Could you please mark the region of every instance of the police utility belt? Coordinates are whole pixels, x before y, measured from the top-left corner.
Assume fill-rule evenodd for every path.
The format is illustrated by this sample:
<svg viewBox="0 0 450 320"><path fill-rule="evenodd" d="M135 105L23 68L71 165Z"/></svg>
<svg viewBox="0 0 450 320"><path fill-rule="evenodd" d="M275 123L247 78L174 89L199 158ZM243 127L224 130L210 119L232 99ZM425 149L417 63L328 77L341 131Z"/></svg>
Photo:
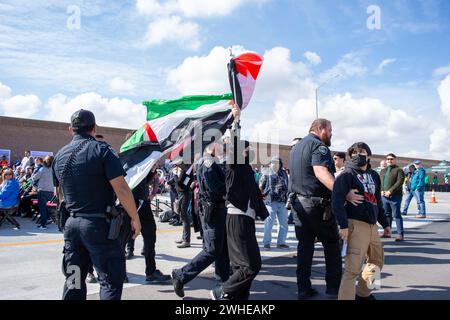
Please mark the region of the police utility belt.
<svg viewBox="0 0 450 320"><path fill-rule="evenodd" d="M101 218L106 219L109 224L110 224L108 234L108 240L115 240L119 237L121 228L123 224L124 213L122 209L113 205L111 206L107 206L105 213L76 213L70 212L70 217L75 218L79 217L86 218Z"/></svg>
<svg viewBox="0 0 450 320"><path fill-rule="evenodd" d="M322 216L323 221L327 221L331 219L332 218L331 201L330 199L319 197L309 196L305 196L297 194L292 194L295 195L299 202L304 206L309 207L307 206L314 207L321 207L324 209L323 218Z"/></svg>
<svg viewBox="0 0 450 320"><path fill-rule="evenodd" d="M201 213L204 217L205 222L208 223L212 223L214 220L215 210L223 208L222 209L226 208L225 203L225 202L216 203L202 199L200 201L202 208Z"/></svg>

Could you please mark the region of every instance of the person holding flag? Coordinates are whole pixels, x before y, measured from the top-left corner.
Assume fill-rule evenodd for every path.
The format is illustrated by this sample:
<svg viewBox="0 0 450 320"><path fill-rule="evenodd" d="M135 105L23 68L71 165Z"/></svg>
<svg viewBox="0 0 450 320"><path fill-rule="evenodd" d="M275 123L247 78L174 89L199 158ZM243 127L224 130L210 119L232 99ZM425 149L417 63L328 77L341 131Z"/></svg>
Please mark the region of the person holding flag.
<svg viewBox="0 0 450 320"><path fill-rule="evenodd" d="M226 196L227 212L226 223L228 251L233 273L227 281L210 292L213 300L248 300L253 279L257 276L261 268L261 256L255 233L255 220L256 216L266 219L269 215L267 209L262 200L262 194L254 178L254 172L250 164L254 156L254 151L250 149L249 141L240 141L238 126L240 114L240 108L235 104L232 110L235 126L233 126L231 144L231 155L226 162Z"/></svg>

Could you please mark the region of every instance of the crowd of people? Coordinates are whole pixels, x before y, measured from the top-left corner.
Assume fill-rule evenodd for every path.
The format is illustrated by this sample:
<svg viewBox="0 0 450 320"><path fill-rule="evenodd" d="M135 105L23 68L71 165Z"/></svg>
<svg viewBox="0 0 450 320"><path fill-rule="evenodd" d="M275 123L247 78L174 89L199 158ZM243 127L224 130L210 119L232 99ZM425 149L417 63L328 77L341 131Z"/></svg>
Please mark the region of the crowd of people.
<svg viewBox="0 0 450 320"><path fill-rule="evenodd" d="M0 191L0 208L5 209L14 209L11 216L20 216L24 218L33 218L38 225L39 229L43 230L47 229L47 223L51 222L51 215L49 211L48 202L55 201L55 194L53 185L51 168L53 160L53 156L39 157L31 157L29 151L25 151L23 159L18 163L12 165L8 163L1 168Z"/></svg>
<svg viewBox="0 0 450 320"><path fill-rule="evenodd" d="M166 275L156 268L155 256L156 228L151 202L160 188L161 182L155 167L132 192L124 180L125 172L110 146L96 133L94 114L82 109L72 116L73 141L58 152L55 159L51 156L32 158L28 150L18 166L3 167L0 191L0 208L18 207L16 215L31 217L34 211L39 213L39 229L45 229L49 219L48 202L65 202L70 215L65 226L65 242L63 270L68 280L64 286L64 299L86 299L86 282L100 282L100 298L105 299L120 299L123 283L127 281L125 260L134 257L134 243L139 232L143 235L146 279L149 283L172 282L176 294L181 297L185 295L184 286L213 263L218 285L211 290L211 298L217 300L245 300L249 298L252 282L261 269L261 255L255 232L255 220L264 221L264 235L261 245L266 250L271 250L273 223L278 222L277 249L289 249L287 241L289 218L293 220L297 241L297 282L299 299L308 299L317 294L310 281L315 242L322 242L326 263L326 294L334 298L368 300L375 299L368 285L381 270L384 263L384 253L380 238L391 238L393 220L396 226L396 241L406 241L402 216L407 214L410 202L415 196L419 210L417 218L426 218L424 197L426 173L420 161L414 161L406 173L396 163L396 154L388 153L379 173L372 169L370 161L372 154L370 147L364 142L356 142L345 152L330 153L332 130L331 122L322 118L314 121L307 136L293 139L289 160L290 168L285 168L281 158L273 156L268 167L253 171L251 164L254 154L248 141L241 141L238 132L233 132L231 139L212 142L194 165L184 164L181 159L170 162L165 181L171 200L171 225L182 225L182 234L176 245L181 249L191 247L191 225L203 241L203 248L190 262ZM120 236L110 236L109 225L101 222L112 210L102 213L103 207L109 208L113 194L121 203L125 214ZM71 265L82 266L82 288L76 288L69 282ZM66 166L78 164L78 175L71 175ZM99 227L104 228L110 242L105 243L104 235L96 233ZM239 108L233 107L233 116L238 119L240 115ZM377 223L381 225L385 232L379 235ZM402 211L401 206L404 192L407 197ZM82 162L88 153L90 160L87 164ZM225 155L225 144L231 152ZM81 191L77 189L80 184L86 187ZM33 199L37 200L37 207L33 208ZM78 154L84 152L85 156L76 158Z"/></svg>

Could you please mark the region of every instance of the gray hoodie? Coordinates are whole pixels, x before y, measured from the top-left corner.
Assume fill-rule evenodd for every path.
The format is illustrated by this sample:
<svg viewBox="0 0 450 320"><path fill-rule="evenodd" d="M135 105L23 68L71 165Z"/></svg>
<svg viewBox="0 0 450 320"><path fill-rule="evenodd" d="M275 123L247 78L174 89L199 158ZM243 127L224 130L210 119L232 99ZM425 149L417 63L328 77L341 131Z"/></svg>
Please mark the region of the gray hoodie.
<svg viewBox="0 0 450 320"><path fill-rule="evenodd" d="M52 177L52 173L51 168L48 168L44 166L43 167L39 169L39 171L32 175L32 178L33 182L38 181L38 191L41 191L54 192L54 189Z"/></svg>

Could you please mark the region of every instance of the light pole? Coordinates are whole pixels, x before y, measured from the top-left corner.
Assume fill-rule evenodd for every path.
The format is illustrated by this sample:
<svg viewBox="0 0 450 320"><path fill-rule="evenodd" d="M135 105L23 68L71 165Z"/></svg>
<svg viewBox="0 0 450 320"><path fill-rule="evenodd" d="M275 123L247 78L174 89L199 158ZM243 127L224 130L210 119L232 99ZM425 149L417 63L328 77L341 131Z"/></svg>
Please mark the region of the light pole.
<svg viewBox="0 0 450 320"><path fill-rule="evenodd" d="M316 106L316 119L320 118L319 117L318 112L318 89L322 87L329 82L334 79L342 75L338 74L337 74L329 78L323 82L318 86L317 86L315 90Z"/></svg>

